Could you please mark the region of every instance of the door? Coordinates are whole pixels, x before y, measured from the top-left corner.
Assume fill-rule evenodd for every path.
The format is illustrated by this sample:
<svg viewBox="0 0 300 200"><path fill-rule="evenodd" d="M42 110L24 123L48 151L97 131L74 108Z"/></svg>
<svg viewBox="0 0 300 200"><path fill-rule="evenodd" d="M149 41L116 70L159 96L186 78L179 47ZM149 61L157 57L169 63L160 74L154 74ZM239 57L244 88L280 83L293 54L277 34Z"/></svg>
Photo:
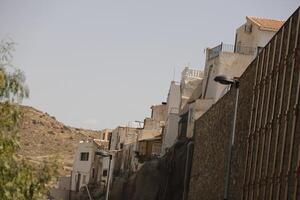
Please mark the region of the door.
<svg viewBox="0 0 300 200"><path fill-rule="evenodd" d="M79 192L80 187L81 175L82 174L78 174L77 177L76 188L76 192Z"/></svg>

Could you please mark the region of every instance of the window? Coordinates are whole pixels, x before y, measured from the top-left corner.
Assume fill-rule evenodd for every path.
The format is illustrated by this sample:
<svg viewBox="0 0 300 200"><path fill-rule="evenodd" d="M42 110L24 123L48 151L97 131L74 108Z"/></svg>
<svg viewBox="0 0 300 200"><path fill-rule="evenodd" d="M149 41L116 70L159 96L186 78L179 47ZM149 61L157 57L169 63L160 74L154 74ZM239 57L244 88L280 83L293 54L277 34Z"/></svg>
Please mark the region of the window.
<svg viewBox="0 0 300 200"><path fill-rule="evenodd" d="M87 152L82 152L80 158L81 161L88 161L89 157L89 153Z"/></svg>
<svg viewBox="0 0 300 200"><path fill-rule="evenodd" d="M120 143L120 149L123 149L124 145L123 143Z"/></svg>
<svg viewBox="0 0 300 200"><path fill-rule="evenodd" d="M105 139L106 133L103 133L102 138L104 141Z"/></svg>
<svg viewBox="0 0 300 200"><path fill-rule="evenodd" d="M103 175L104 177L107 176L108 170L106 169L103 170Z"/></svg>
<svg viewBox="0 0 300 200"><path fill-rule="evenodd" d="M92 178L96 177L95 176L95 168L93 168L92 171Z"/></svg>
<svg viewBox="0 0 300 200"><path fill-rule="evenodd" d="M244 27L244 31L247 33L251 33L252 31L252 25L250 24L246 24Z"/></svg>

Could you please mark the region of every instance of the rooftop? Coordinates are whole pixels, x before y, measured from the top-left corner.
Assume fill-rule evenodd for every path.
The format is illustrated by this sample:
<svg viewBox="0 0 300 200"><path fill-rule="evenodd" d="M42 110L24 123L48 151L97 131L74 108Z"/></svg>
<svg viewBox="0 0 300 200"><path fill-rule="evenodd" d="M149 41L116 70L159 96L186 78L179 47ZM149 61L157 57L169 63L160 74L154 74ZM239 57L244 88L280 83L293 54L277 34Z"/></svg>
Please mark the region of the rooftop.
<svg viewBox="0 0 300 200"><path fill-rule="evenodd" d="M257 55L257 48L253 47L245 46L238 46L236 49L234 45L222 43L217 46L213 48L208 48L207 51L207 55L208 55L207 59L209 60L219 56L220 52L238 53L240 54L249 55Z"/></svg>
<svg viewBox="0 0 300 200"><path fill-rule="evenodd" d="M274 31L278 31L284 23L285 21L278 20L272 19L263 18L252 16L248 16L245 18L251 21L256 24L259 28L263 30Z"/></svg>

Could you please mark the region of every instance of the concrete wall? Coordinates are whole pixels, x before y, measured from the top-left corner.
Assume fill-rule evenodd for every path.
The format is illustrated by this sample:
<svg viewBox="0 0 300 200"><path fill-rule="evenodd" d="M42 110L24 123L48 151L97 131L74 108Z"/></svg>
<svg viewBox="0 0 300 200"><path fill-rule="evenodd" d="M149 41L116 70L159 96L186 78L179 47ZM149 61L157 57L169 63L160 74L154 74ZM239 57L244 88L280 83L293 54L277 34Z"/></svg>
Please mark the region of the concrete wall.
<svg viewBox="0 0 300 200"><path fill-rule="evenodd" d="M202 70L195 69L191 69L187 67L184 67L186 68L182 71L181 76L180 88L181 92L181 109L185 106L187 102L192 95L194 91L201 82L202 82L204 73Z"/></svg>
<svg viewBox="0 0 300 200"><path fill-rule="evenodd" d="M174 81L172 81L170 87L167 99L167 118L170 113L178 113L179 111L180 104L181 98L180 89L180 85Z"/></svg>
<svg viewBox="0 0 300 200"><path fill-rule="evenodd" d="M58 188L61 189L66 190L70 190L71 178L70 176L66 177L59 177L58 184Z"/></svg>
<svg viewBox="0 0 300 200"><path fill-rule="evenodd" d="M253 57L253 56L249 55L245 55L237 53L227 52L220 52L219 56L209 60L206 60L205 71L205 77L203 81L203 93L202 91L203 95L205 89L206 91L205 99L214 99L215 102L223 95L228 86L225 86L215 82L214 77L218 75L224 75L234 77L240 77L246 68L250 63ZM208 72L210 67L212 67L210 74L209 78L208 76Z"/></svg>
<svg viewBox="0 0 300 200"><path fill-rule="evenodd" d="M54 200L69 200L70 192L69 190L65 190L57 188L53 188L51 189L50 190L50 194L53 199L54 197Z"/></svg>
<svg viewBox="0 0 300 200"><path fill-rule="evenodd" d="M144 126L143 129L150 130L160 130L161 128L161 124L160 122L162 121L158 121L152 118L145 118L144 122Z"/></svg>
<svg viewBox="0 0 300 200"><path fill-rule="evenodd" d="M168 148L172 146L175 142L178 135L178 125L179 117L178 113L179 113L181 99L180 84L179 84L174 81L172 81L170 87L167 100L167 112L165 124L165 128L163 133L162 148L162 154L164 154L166 148Z"/></svg>
<svg viewBox="0 0 300 200"><path fill-rule="evenodd" d="M175 142L178 136L178 126L179 118L178 114L171 114L173 113L169 114L168 118L166 122L166 126L165 131L163 135L162 150L162 154L164 154L167 148L170 148Z"/></svg>
<svg viewBox="0 0 300 200"><path fill-rule="evenodd" d="M145 129L141 130L138 136L138 141L145 140L157 137L161 135L161 131L155 130L148 130Z"/></svg>
<svg viewBox="0 0 300 200"><path fill-rule="evenodd" d="M164 121L165 121L166 117L166 113L167 105L165 104L160 104L162 105L157 105L151 106L152 112L151 120L152 118L155 121L159 121L157 122Z"/></svg>

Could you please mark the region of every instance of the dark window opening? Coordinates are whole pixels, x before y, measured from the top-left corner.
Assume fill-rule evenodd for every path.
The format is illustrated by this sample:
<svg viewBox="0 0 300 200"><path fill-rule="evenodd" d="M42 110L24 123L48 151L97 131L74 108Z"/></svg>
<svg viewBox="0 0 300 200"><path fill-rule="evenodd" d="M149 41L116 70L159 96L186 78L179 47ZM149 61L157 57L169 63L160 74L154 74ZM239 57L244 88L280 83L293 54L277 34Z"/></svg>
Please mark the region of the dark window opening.
<svg viewBox="0 0 300 200"><path fill-rule="evenodd" d="M82 152L80 158L81 161L88 161L89 157L89 153L87 152Z"/></svg>
<svg viewBox="0 0 300 200"><path fill-rule="evenodd" d="M106 169L104 170L103 171L103 175L104 177L107 176L108 172L108 170Z"/></svg>
<svg viewBox="0 0 300 200"><path fill-rule="evenodd" d="M95 168L93 168L92 171L92 178L96 177L95 176Z"/></svg>

